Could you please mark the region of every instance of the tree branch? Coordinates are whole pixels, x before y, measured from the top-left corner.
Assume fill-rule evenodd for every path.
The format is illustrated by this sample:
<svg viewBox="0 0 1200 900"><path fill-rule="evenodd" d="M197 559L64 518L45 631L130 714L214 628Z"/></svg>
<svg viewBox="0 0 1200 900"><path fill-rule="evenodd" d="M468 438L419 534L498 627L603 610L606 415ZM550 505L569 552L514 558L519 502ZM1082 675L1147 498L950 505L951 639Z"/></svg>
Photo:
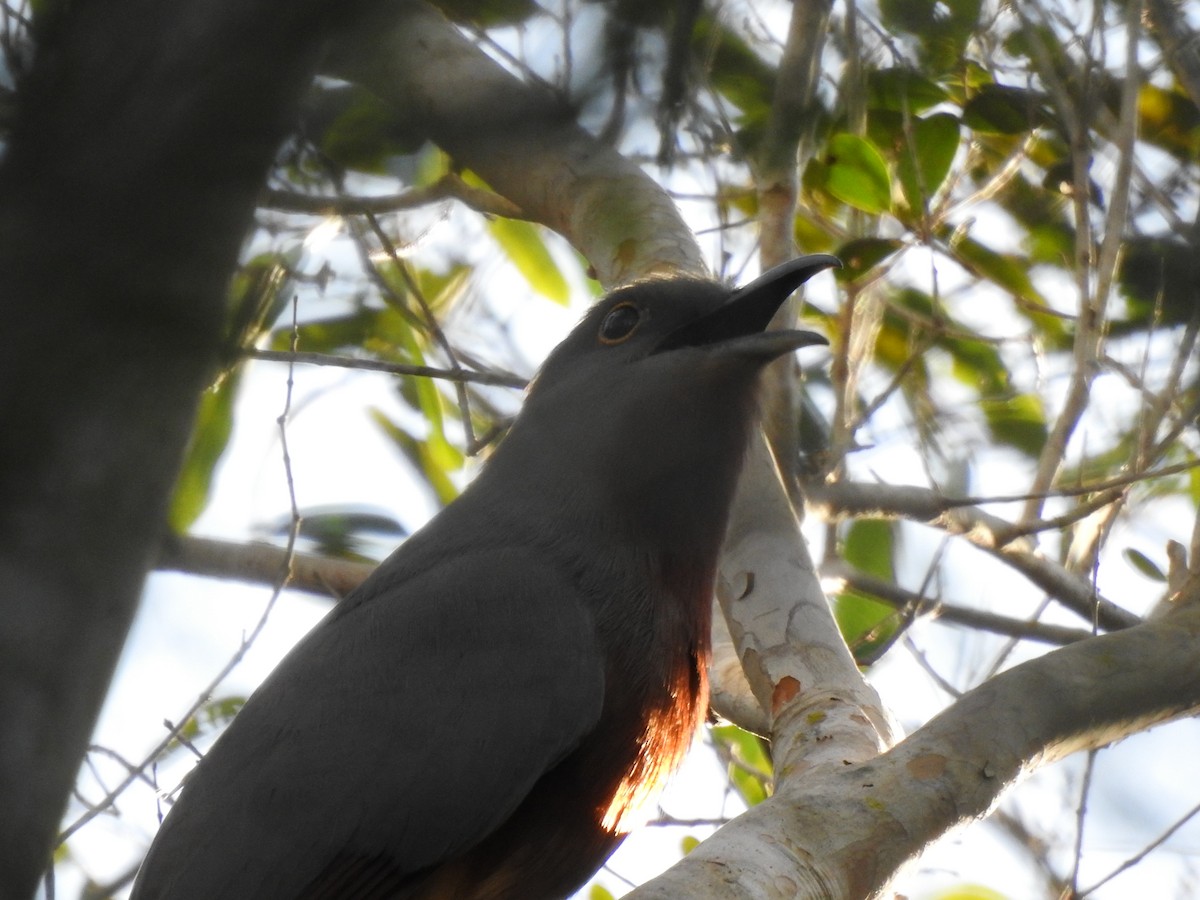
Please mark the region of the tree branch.
<svg viewBox="0 0 1200 900"><path fill-rule="evenodd" d="M13 310L0 337L0 617L0 809L0 883L8 896L30 897L50 855L57 827L132 618L202 391L218 361L227 286L265 174L300 94L309 82L332 15L349 16L355 7L323 1L211 0L203 3L136 2L118 13L110 3L69 4L47 11L32 72L21 83L20 106L0 169L0 289ZM63 363L46 366L45 348L53 347ZM49 247L70 247L69 265Z"/></svg>
<svg viewBox="0 0 1200 900"><path fill-rule="evenodd" d="M521 83L470 42L435 9L420 0L382 0L378 15L339 38L326 61L327 72L358 82L389 103L411 112L435 142L530 217L557 231L585 255L607 288L656 272L708 273L695 241L668 197L644 171L588 134L549 93Z"/></svg>
<svg viewBox="0 0 1200 900"><path fill-rule="evenodd" d="M1026 539L1006 540L1006 534L1013 527L1007 521L972 506L962 506L959 501L949 500L926 488L838 482L808 485L809 501L825 516L832 519L847 516L897 517L925 523L966 539L972 544L1002 560L1054 598L1089 622L1094 621L1105 629L1125 628L1138 623L1140 619L1099 594L1090 583L1036 552Z"/></svg>
<svg viewBox="0 0 1200 900"><path fill-rule="evenodd" d="M1200 603L1153 622L1070 645L996 676L971 692L890 751L857 766L830 762L817 768L794 766L777 756L776 795L726 825L668 872L629 894L637 900L699 896L710 898L858 898L877 895L903 864L952 827L987 814L1003 793L1024 775L1079 750L1096 748L1200 709Z"/></svg>

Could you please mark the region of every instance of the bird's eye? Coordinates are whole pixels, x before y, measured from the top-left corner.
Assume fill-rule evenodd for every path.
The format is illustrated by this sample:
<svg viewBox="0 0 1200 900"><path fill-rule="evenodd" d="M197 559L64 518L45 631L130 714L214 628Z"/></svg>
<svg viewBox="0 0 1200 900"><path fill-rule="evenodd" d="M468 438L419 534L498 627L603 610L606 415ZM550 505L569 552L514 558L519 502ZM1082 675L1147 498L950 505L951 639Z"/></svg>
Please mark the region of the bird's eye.
<svg viewBox="0 0 1200 900"><path fill-rule="evenodd" d="M621 303L608 312L602 321L600 328L599 337L602 343L609 344L617 344L622 342L632 335L641 319L641 311L631 303Z"/></svg>

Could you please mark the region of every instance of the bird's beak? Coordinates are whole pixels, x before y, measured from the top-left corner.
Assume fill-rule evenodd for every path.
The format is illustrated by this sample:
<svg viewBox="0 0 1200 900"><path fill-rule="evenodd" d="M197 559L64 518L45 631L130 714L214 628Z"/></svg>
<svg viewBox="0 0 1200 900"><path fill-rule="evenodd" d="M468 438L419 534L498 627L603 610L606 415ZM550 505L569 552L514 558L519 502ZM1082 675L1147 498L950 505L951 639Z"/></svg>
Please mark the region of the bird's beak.
<svg viewBox="0 0 1200 900"><path fill-rule="evenodd" d="M659 352L691 346L721 345L748 351L751 355L772 358L800 347L828 343L827 339L816 333L804 331L765 331L776 312L793 291L814 275L826 269L841 266L840 261L832 255L818 254L804 256L775 267L748 284L734 291L729 300L712 312L675 330L655 350Z"/></svg>

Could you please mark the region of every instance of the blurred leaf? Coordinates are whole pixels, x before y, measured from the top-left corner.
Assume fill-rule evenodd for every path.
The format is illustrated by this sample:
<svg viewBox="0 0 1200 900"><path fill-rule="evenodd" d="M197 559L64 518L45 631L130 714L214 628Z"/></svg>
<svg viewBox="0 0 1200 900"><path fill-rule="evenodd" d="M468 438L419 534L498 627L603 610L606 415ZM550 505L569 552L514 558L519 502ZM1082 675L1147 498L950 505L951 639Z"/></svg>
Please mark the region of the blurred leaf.
<svg viewBox="0 0 1200 900"><path fill-rule="evenodd" d="M1029 90L996 84L983 85L968 101L963 108L963 123L973 130L980 133L1023 134L1047 122L1048 116L1045 111L1043 97Z"/></svg>
<svg viewBox="0 0 1200 900"><path fill-rule="evenodd" d="M449 18L458 22L468 22L487 28L524 23L542 8L533 0L439 0L436 7Z"/></svg>
<svg viewBox="0 0 1200 900"><path fill-rule="evenodd" d="M299 536L314 543L317 552L329 557L363 559L363 544L376 536L401 537L408 535L407 529L390 515L356 507L328 507L302 510ZM275 532L286 533L292 528L290 518L277 524Z"/></svg>
<svg viewBox="0 0 1200 900"><path fill-rule="evenodd" d="M962 237L953 241L952 250L959 261L969 271L993 283L1019 298L1049 308L1048 302L1035 287L1029 275L1030 264L1028 259L1015 255L998 253L971 238Z"/></svg>
<svg viewBox="0 0 1200 900"><path fill-rule="evenodd" d="M598 884L593 884L589 889L588 896L590 900L614 900L614 895L604 887Z"/></svg>
<svg viewBox="0 0 1200 900"><path fill-rule="evenodd" d="M172 752L183 746L181 740L190 743L203 735L219 729L231 722L245 704L246 697L234 695L212 699L202 705L197 713L181 724L177 729L178 737L168 745L168 752Z"/></svg>
<svg viewBox="0 0 1200 900"><path fill-rule="evenodd" d="M693 835L685 835L680 842L680 848L683 855L688 855L700 845L701 841Z"/></svg>
<svg viewBox="0 0 1200 900"><path fill-rule="evenodd" d="M1030 457L1035 457L1040 453L1048 435L1048 431L1041 399L1036 395L1023 393L1004 398L984 398L980 404L993 439L1000 443L1018 450Z"/></svg>
<svg viewBox="0 0 1200 900"><path fill-rule="evenodd" d="M569 299L569 286L555 263L541 236L538 227L531 223L512 219L494 218L488 221L488 229L512 262L534 289L555 303L565 305Z"/></svg>
<svg viewBox="0 0 1200 900"><path fill-rule="evenodd" d="M1127 315L1124 321L1114 322L1113 332L1118 334L1147 329L1153 326L1181 324L1187 322L1200 311L1200 289L1197 285L1200 263L1186 241L1172 236L1139 237L1126 240L1118 274L1121 291L1127 302Z"/></svg>
<svg viewBox="0 0 1200 900"><path fill-rule="evenodd" d="M1139 137L1185 161L1195 161L1200 155L1200 112L1194 102L1176 86L1169 89L1147 83L1141 86L1138 97Z"/></svg>
<svg viewBox="0 0 1200 900"><path fill-rule="evenodd" d="M763 740L756 735L732 725L713 726L710 732L713 740L725 748L728 753L738 764L728 766L731 783L748 806L754 806L766 799L768 795L767 789L772 777L772 763L764 748Z"/></svg>
<svg viewBox="0 0 1200 900"><path fill-rule="evenodd" d="M893 522L882 519L861 519L855 521L848 527L842 540L841 555L845 560L863 573L888 582L894 582L895 531ZM842 633L851 647L857 650L866 639L872 647L889 640L899 622L893 607L856 591L845 591L837 595L834 601L835 618Z"/></svg>
<svg viewBox="0 0 1200 900"><path fill-rule="evenodd" d="M344 107L326 127L320 138L319 145L323 153L331 160L341 166L363 172L382 174L387 172L387 161L393 157L411 154L420 148L425 139L422 131L416 128L409 117L364 89L351 86Z"/></svg>
<svg viewBox="0 0 1200 900"><path fill-rule="evenodd" d="M835 277L842 282L849 282L859 279L904 246L901 241L881 238L863 238L848 242L838 247L835 253L843 264L843 268L834 271Z"/></svg>
<svg viewBox="0 0 1200 900"><path fill-rule="evenodd" d="M972 36L978 23L982 0L881 0L880 10L885 28L890 31L902 31L914 35L923 46L922 62L928 71L941 72L956 68L961 59L967 43Z"/></svg>
<svg viewBox="0 0 1200 900"><path fill-rule="evenodd" d="M887 212L891 206L891 183L886 164L880 151L866 139L847 133L833 135L828 141L822 161L824 168L823 186L832 196L853 207L872 214Z"/></svg>
<svg viewBox="0 0 1200 900"><path fill-rule="evenodd" d="M698 19L693 36L693 43L700 58L709 59L710 68L708 77L714 88L741 111L740 124L765 121L770 112L777 74L775 69L762 60L749 44L717 18L710 15L703 15Z"/></svg>
<svg viewBox="0 0 1200 900"><path fill-rule="evenodd" d="M1163 583L1167 583L1167 577L1156 563L1140 551L1133 548L1126 548L1123 554L1128 562L1143 575L1153 580Z"/></svg>
<svg viewBox="0 0 1200 900"><path fill-rule="evenodd" d="M437 428L432 428L429 437L423 440L417 439L391 420L379 409L372 409L369 413L375 422L398 447L416 471L422 474L442 504L450 504L460 492L448 474L462 467L463 455L448 442L440 432L440 414ZM419 382L427 382L429 379L413 379Z"/></svg>
<svg viewBox="0 0 1200 900"><path fill-rule="evenodd" d="M210 496L215 468L226 448L233 428L233 408L241 378L242 368L237 366L213 387L201 395L195 427L189 448L174 489L168 512L168 526L177 534L184 534L205 509Z"/></svg>
<svg viewBox="0 0 1200 900"><path fill-rule="evenodd" d="M956 378L984 395L998 394L1009 390L1009 374L1000 354L994 346L981 339L975 340L967 338L947 337L939 343L952 355L952 370Z"/></svg>
<svg viewBox="0 0 1200 900"><path fill-rule="evenodd" d="M964 884L943 891L936 894L933 900L1009 900L1006 895L987 887L975 884Z"/></svg>
<svg viewBox="0 0 1200 900"><path fill-rule="evenodd" d="M300 251L298 246L294 251L287 253L267 253L258 255L240 267L231 280L229 295L230 321L227 334L227 342L231 353L236 353L245 348L255 345L262 335L273 326L291 296L291 280L288 269L299 261Z"/></svg>
<svg viewBox="0 0 1200 900"><path fill-rule="evenodd" d="M958 118L946 112L911 121L912 141L904 140L899 157L897 173L909 205L914 211L922 208L923 202L934 196L945 180L958 150L960 139Z"/></svg>
<svg viewBox="0 0 1200 900"><path fill-rule="evenodd" d="M400 344L400 334L411 330L411 326L399 311L391 307L381 309L364 306L346 315L301 324L299 328L299 349L306 351L335 355L359 352L372 341L378 342L382 338L387 347ZM269 347L274 350L287 351L291 344L291 326L274 331Z"/></svg>
<svg viewBox="0 0 1200 900"><path fill-rule="evenodd" d="M948 96L946 89L932 81L916 70L904 67L871 70L867 75L867 87L870 106L875 109L883 109L916 115L946 100Z"/></svg>

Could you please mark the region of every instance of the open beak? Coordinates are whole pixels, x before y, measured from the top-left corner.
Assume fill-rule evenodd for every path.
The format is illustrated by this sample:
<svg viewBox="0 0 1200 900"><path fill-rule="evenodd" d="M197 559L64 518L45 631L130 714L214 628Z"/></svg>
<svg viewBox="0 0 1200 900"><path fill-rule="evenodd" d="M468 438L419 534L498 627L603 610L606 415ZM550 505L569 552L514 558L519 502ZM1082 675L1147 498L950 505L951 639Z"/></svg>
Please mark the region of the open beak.
<svg viewBox="0 0 1200 900"><path fill-rule="evenodd" d="M729 345L729 349L743 349L752 355L772 358L801 347L828 343L826 338L813 332L789 330L766 332L768 325L785 300L801 285L814 275L827 269L842 266L837 258L826 253L800 257L773 268L748 284L734 291L729 300L709 314L674 331L664 339L654 352L661 352L691 346Z"/></svg>

